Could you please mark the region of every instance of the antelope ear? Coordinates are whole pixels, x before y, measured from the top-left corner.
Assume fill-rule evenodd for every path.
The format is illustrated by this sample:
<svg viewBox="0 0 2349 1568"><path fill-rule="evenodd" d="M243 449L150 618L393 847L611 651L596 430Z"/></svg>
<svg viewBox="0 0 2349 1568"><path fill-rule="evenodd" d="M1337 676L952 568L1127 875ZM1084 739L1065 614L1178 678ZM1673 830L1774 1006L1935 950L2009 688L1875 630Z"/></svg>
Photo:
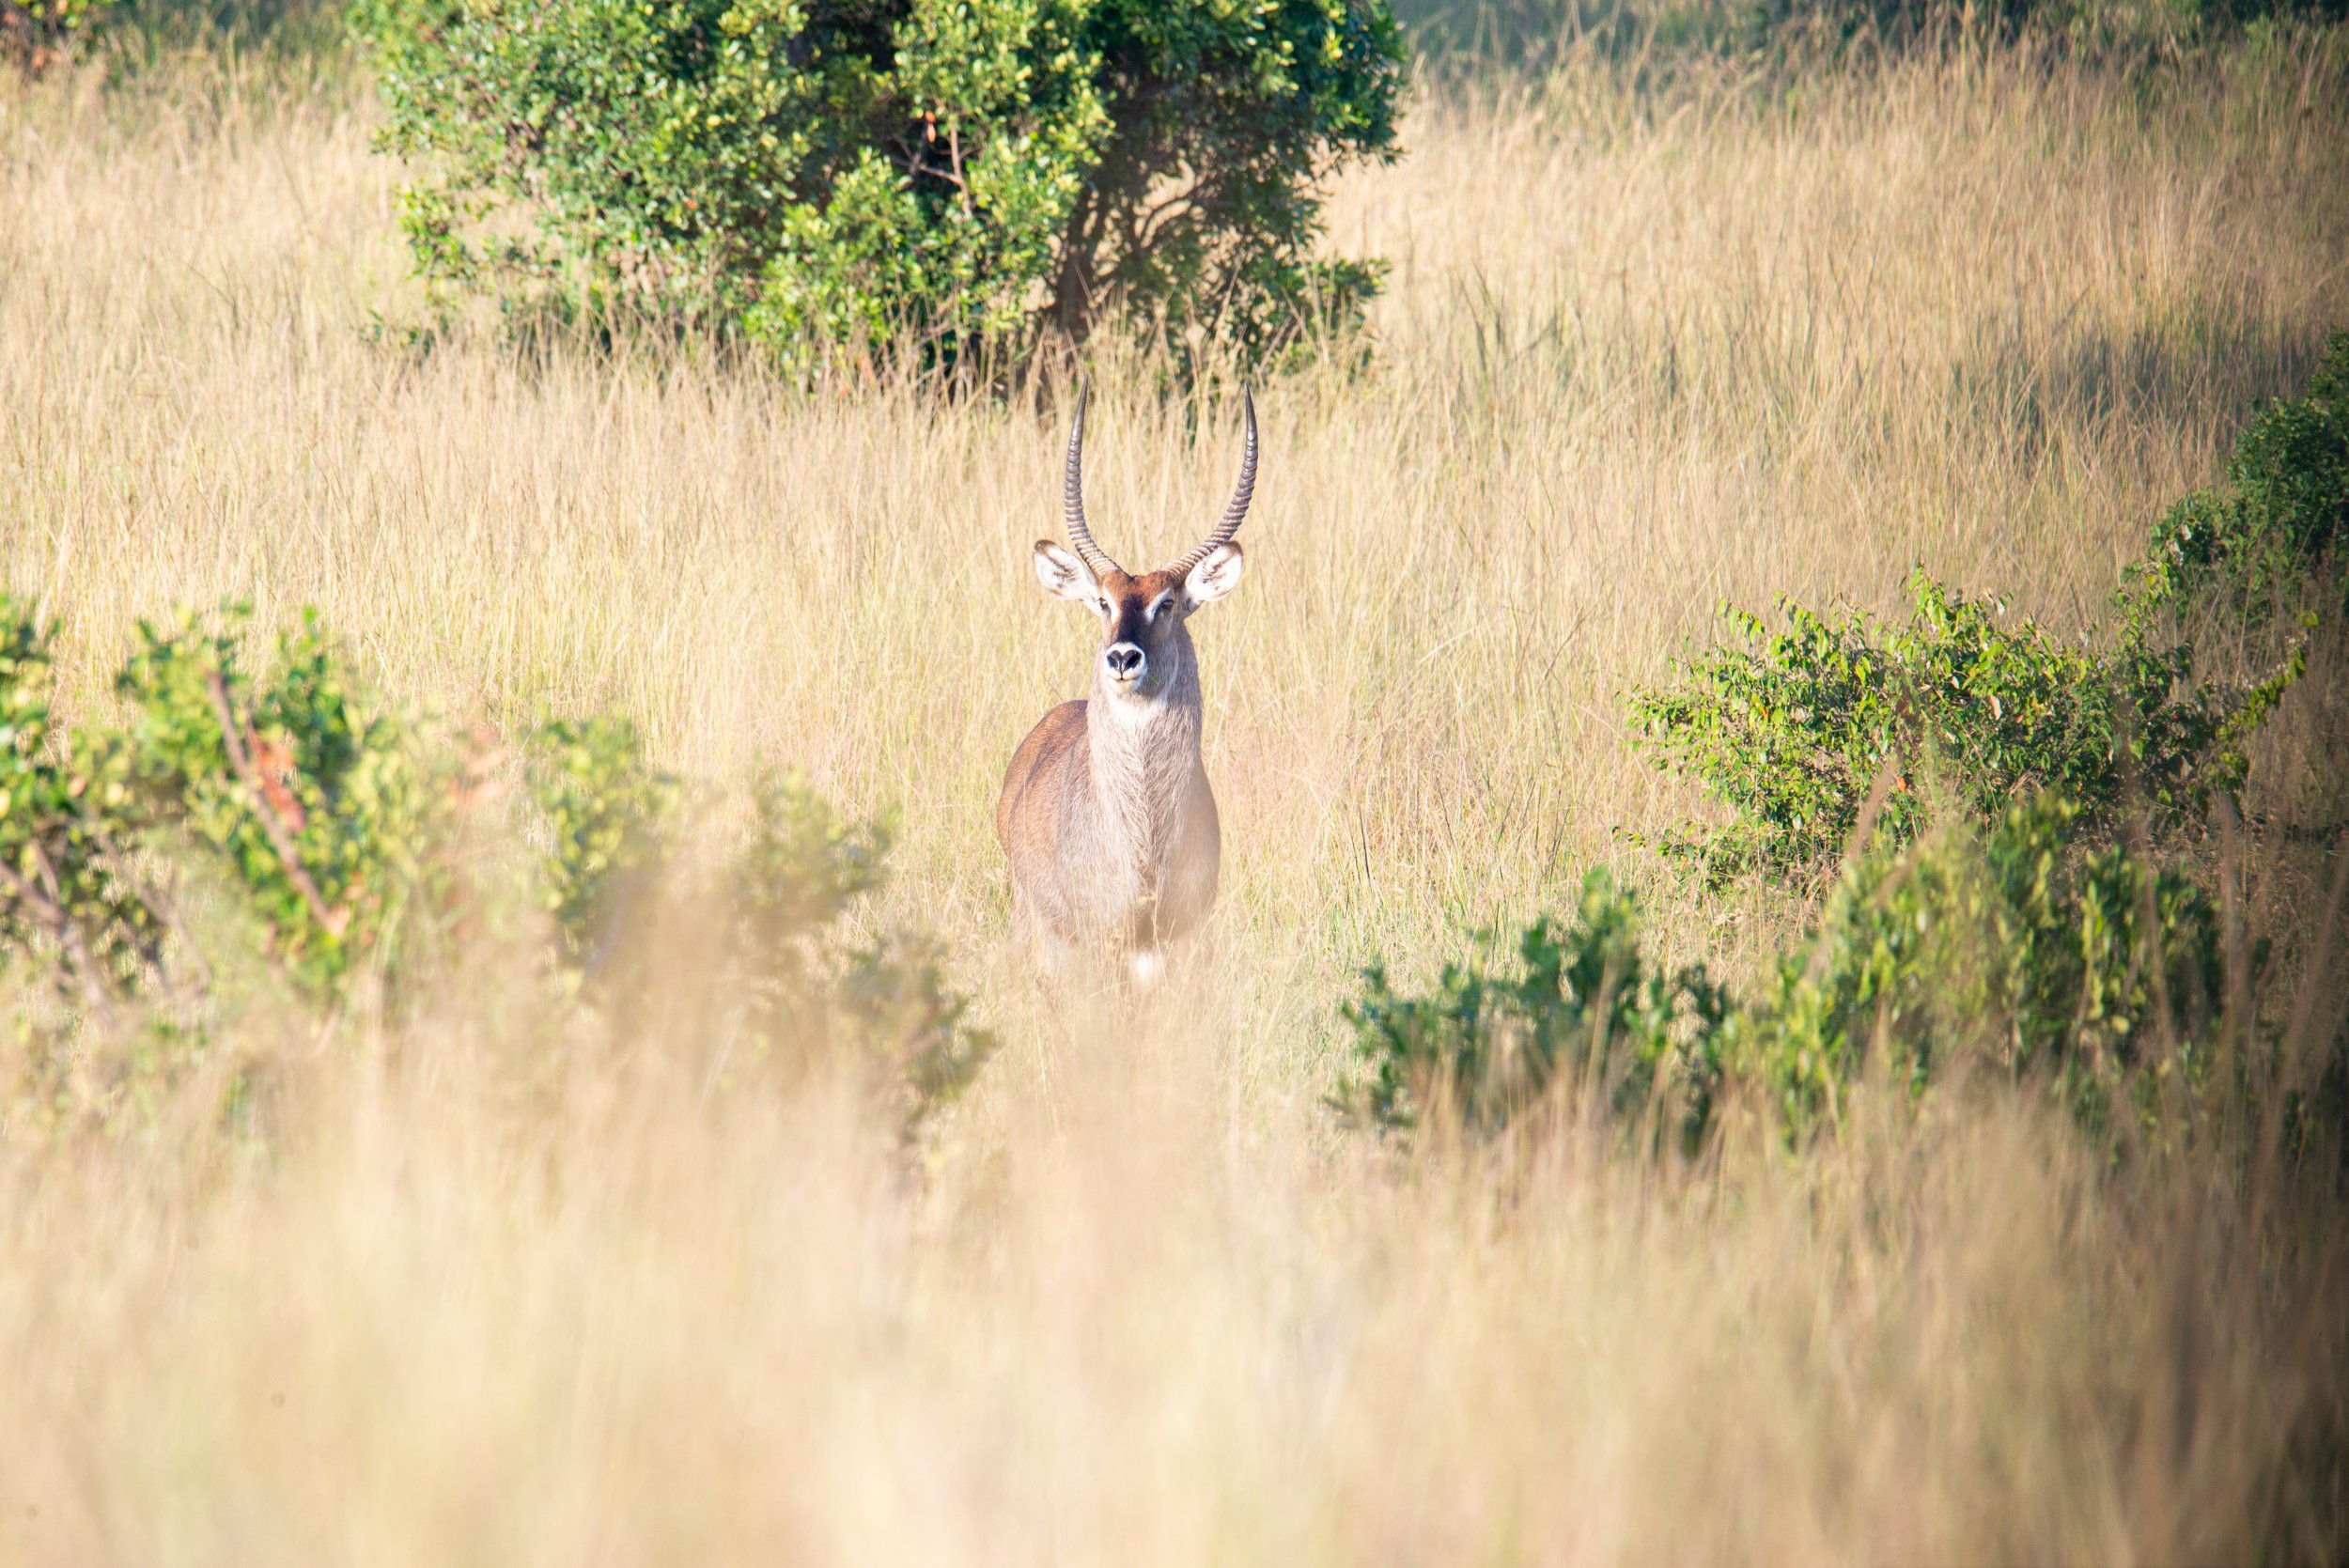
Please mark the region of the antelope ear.
<svg viewBox="0 0 2349 1568"><path fill-rule="evenodd" d="M1081 602L1090 602L1098 596L1097 582L1091 569L1077 556L1049 540L1037 540L1034 547L1033 564L1037 579L1046 591L1057 598Z"/></svg>
<svg viewBox="0 0 2349 1568"><path fill-rule="evenodd" d="M1244 561L1240 546L1227 542L1207 554L1187 575L1183 586L1187 612L1226 597L1237 584L1242 575Z"/></svg>

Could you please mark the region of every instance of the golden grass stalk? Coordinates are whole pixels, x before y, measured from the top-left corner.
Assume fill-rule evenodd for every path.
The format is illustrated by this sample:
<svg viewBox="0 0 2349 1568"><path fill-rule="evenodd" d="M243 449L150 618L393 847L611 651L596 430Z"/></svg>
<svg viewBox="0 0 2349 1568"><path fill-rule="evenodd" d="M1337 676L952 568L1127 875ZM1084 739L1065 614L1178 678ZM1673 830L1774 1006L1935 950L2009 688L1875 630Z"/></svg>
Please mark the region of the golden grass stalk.
<svg viewBox="0 0 2349 1568"><path fill-rule="evenodd" d="M2005 49L1904 59L1766 99L1735 83L1645 98L1587 64L1543 84L1454 85L1417 105L1399 165L1352 176L1336 196L1333 242L1395 261L1366 371L1335 357L1268 386L1246 589L1199 624L1227 892L1210 948L1162 1001L1047 996L1002 947L1006 894L988 823L1000 767L1034 715L1080 687L1087 629L1028 586L1026 550L1052 520L1060 410L790 385L691 348L509 347L477 324L422 335L362 85L194 55L114 89L86 75L0 89L0 574L62 616L70 706L95 712L135 615L249 596L266 623L315 603L391 689L510 726L544 701L635 713L664 763L705 775L781 760L848 803L903 809L897 903L945 937L1007 1049L909 1172L845 1087L713 1095L671 1034L548 999L530 962L499 949L462 963L419 1017L241 1011L191 1084L91 1114L137 1064L27 1061L38 1008L22 1001L0 1180L0 1548L7 1561L2204 1560L2339 1555L2343 1238L2329 1194L2288 1192L2251 1228L2217 1154L2106 1172L2027 1091L1954 1087L1911 1117L1863 1093L1837 1145L1797 1166L1750 1131L1697 1173L1624 1167L1562 1140L1529 1166L1399 1162L1329 1120L1336 996L1374 955L1408 971L1577 886L1584 863L1703 807L1626 751L1616 695L1705 631L1718 598L1892 604L1913 565L2086 629L2156 508L2208 478L2251 397L2291 390L2349 303L2349 79L2337 38L2283 34L2148 77ZM1104 546L1147 554L1195 537L1229 482L1231 411L1159 400L1145 361L1104 351L1088 443L1090 504ZM1669 945L1744 952L1772 916L1665 883L1652 899ZM215 1120L232 1068L255 1086L242 1135Z"/></svg>

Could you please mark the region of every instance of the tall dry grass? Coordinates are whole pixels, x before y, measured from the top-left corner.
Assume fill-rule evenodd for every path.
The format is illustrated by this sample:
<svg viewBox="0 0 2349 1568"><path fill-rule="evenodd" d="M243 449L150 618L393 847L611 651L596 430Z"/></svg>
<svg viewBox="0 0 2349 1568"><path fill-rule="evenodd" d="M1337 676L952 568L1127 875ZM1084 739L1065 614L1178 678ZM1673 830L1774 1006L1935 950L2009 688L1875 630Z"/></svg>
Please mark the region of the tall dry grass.
<svg viewBox="0 0 2349 1568"><path fill-rule="evenodd" d="M1450 86L1416 107L1403 162L1343 184L1332 238L1396 262L1370 369L1330 363L1268 385L1248 583L1201 623L1212 773L1228 822L1224 900L1208 953L1153 999L1046 994L1003 947L1006 897L988 817L1001 766L1029 722L1081 683L1088 629L1028 586L1027 543L1053 528L1058 410L933 400L887 385L806 396L709 354L572 346L522 353L476 330L420 337L366 93L338 69L192 55L111 89L92 76L0 91L0 577L62 616L70 703L93 711L135 615L240 596L271 619L316 603L390 687L506 723L546 701L634 711L666 762L706 775L789 761L841 800L905 814L895 905L939 930L1007 1048L910 1169L845 1089L723 1095L654 1017L632 1033L557 998L506 947L462 955L419 1016L245 1009L222 1050L254 1078L256 1131L225 1140L193 1094L89 1135L55 1102L13 1104L0 1159L0 1557L23 1561L2149 1560L2340 1552L2343 1238L2325 1202L2287 1191L2252 1205L2205 1162L2108 1172L2028 1095L1981 1085L1875 1118L1799 1167L1744 1139L1700 1172L1626 1170L1559 1141L1525 1160L1407 1165L1332 1126L1333 1001L1374 954L1412 970L1615 859L1648 876L1668 941L1734 952L1766 914L1679 889L1614 837L1703 809L1627 752L1615 693L1660 673L1723 597L1894 603L1915 563L2084 629L2158 506L2208 478L2250 398L2292 389L2349 300L2349 68L2338 39L2286 39L2147 76L2004 49L1641 97L1592 65L1546 83ZM1122 554L1182 549L1220 506L1236 451L1230 409L1159 403L1143 366L1110 356L1088 443L1096 528Z"/></svg>

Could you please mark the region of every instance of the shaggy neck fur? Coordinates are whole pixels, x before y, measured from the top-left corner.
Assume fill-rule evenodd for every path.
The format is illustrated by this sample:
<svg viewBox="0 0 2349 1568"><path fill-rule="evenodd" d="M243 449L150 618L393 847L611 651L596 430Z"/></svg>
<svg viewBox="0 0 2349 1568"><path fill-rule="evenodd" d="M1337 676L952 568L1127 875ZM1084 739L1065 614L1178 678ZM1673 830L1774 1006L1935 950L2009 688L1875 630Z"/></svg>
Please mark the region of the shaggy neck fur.
<svg viewBox="0 0 2349 1568"><path fill-rule="evenodd" d="M1151 695L1119 695L1098 665L1086 714L1092 789L1108 863L1138 896L1151 898L1169 862L1200 753L1201 698L1192 646L1187 629L1178 627L1169 645L1174 666Z"/></svg>

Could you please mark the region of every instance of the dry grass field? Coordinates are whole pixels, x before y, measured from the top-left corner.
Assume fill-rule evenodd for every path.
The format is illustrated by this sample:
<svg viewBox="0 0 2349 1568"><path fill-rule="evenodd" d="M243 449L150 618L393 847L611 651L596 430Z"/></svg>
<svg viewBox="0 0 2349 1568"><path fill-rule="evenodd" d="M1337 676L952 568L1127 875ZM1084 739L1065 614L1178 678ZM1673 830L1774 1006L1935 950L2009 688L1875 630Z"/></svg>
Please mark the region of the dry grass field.
<svg viewBox="0 0 2349 1568"><path fill-rule="evenodd" d="M1746 1138L1700 1172L1626 1166L1562 1138L1523 1161L1400 1158L1331 1117L1339 998L1373 956L1422 974L1474 928L1559 903L1595 861L1637 876L1667 947L1749 960L1768 909L1700 895L1622 839L1709 809L1628 749L1619 694L1710 633L1713 605L1794 596L1892 610L1915 564L2069 629L2089 625L2160 507L2210 478L2252 399L2294 390L2349 308L2349 50L2339 37L2276 39L2144 74L2008 49L1960 51L1763 89L1726 78L1639 96L1603 69L1423 92L1396 165L1349 174L1332 205L1332 244L1393 260L1369 368L1309 367L1258 389L1266 445L1242 590L1200 618L1209 768L1226 816L1225 892L1208 950L1145 997L1046 992L1011 953L992 797L1019 735L1082 681L1090 626L1033 588L1029 541L1054 531L1063 404L945 403L891 386L802 392L705 352L508 348L485 329L421 338L369 91L348 65L199 52L132 74L0 84L0 579L60 616L68 707L97 712L136 616L243 597L271 623L315 604L386 687L505 726L547 702L635 713L663 763L708 778L788 762L847 805L903 813L889 912L934 929L1003 1050L908 1164L844 1088L714 1094L653 1011L622 1026L549 990L517 941L462 955L418 1014L308 1013L256 991L226 1034L267 1089L267 1137L218 1137L195 1090L103 1135L0 1138L0 1561L36 1563L1945 1561L2338 1560L2344 1463L2300 1436L2343 1431L2349 1244L2329 1210L2277 1220L2204 1165L2115 1178L2030 1094L1952 1090L1918 1114L1868 1114L1803 1163ZM1221 507L1237 451L1235 410L1158 402L1143 366L1112 354L1097 367L1090 510L1110 551L1173 554Z"/></svg>

